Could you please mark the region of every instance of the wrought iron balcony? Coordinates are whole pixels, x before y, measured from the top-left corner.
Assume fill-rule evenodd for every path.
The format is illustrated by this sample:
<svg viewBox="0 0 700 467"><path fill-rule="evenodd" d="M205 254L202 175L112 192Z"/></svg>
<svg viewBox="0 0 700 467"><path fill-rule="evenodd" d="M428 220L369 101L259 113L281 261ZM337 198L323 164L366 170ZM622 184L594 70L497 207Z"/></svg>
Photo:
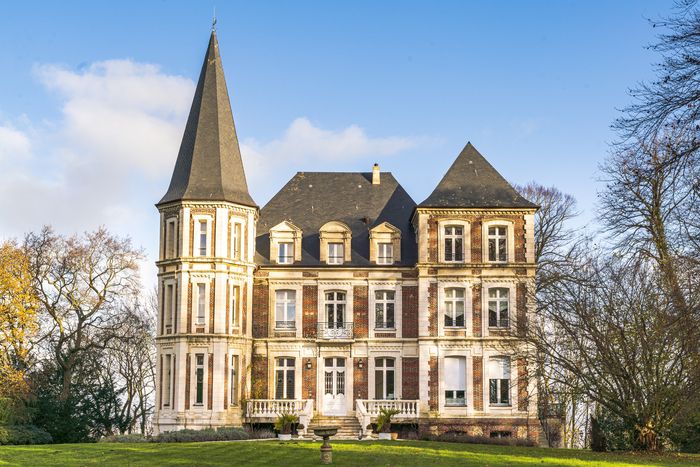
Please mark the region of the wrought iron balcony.
<svg viewBox="0 0 700 467"><path fill-rule="evenodd" d="M317 335L319 339L353 339L353 322L318 322L318 333Z"/></svg>

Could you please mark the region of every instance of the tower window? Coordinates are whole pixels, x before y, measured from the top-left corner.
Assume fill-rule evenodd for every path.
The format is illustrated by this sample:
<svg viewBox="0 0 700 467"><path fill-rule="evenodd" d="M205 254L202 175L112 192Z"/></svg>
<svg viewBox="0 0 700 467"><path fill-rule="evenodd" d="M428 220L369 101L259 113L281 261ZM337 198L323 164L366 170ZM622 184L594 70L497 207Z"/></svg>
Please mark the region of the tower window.
<svg viewBox="0 0 700 467"><path fill-rule="evenodd" d="M507 262L507 227L503 226L488 227L488 257L490 262Z"/></svg>
<svg viewBox="0 0 700 467"><path fill-rule="evenodd" d="M199 246L198 250L199 252L199 256L207 256L207 225L209 223L205 220L199 220Z"/></svg>
<svg viewBox="0 0 700 467"><path fill-rule="evenodd" d="M166 248L165 255L166 258L172 258L177 256L176 251L176 219L173 218L168 220L166 224L165 239Z"/></svg>
<svg viewBox="0 0 700 467"><path fill-rule="evenodd" d="M197 286L197 324L201 325L205 324L206 320L206 284L200 283Z"/></svg>
<svg viewBox="0 0 700 467"><path fill-rule="evenodd" d="M203 405L204 385L204 354L196 354L195 359L196 366L195 367L195 378L196 382L195 401L195 405Z"/></svg>
<svg viewBox="0 0 700 467"><path fill-rule="evenodd" d="M444 254L446 262L463 262L463 228L460 226L446 226L444 230Z"/></svg>

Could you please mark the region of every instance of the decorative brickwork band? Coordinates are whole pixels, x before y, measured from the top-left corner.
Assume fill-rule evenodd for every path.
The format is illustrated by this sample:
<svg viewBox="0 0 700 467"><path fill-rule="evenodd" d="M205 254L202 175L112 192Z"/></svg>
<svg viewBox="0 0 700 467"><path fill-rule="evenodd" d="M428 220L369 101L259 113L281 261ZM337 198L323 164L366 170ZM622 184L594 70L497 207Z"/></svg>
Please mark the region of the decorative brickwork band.
<svg viewBox="0 0 700 467"><path fill-rule="evenodd" d="M528 383L527 366L526 359L521 357L517 359L517 369L518 379L517 383L518 389L518 410L522 411L526 411L528 404L528 388L527 390Z"/></svg>
<svg viewBox="0 0 700 467"><path fill-rule="evenodd" d="M402 291L402 338L418 338L418 286L403 286Z"/></svg>
<svg viewBox="0 0 700 467"><path fill-rule="evenodd" d="M478 219L474 219L471 223L471 261L474 263L479 263L483 262L482 253L482 222L480 218Z"/></svg>
<svg viewBox="0 0 700 467"><path fill-rule="evenodd" d="M437 411L438 409L439 394L438 393L439 389L438 372L438 362L437 357L431 356L429 359L429 370L428 375L429 391L429 410L433 411Z"/></svg>
<svg viewBox="0 0 700 467"><path fill-rule="evenodd" d="M252 316L253 322L253 338L264 338L268 337L269 303L269 287L266 280L262 281L256 280L253 289Z"/></svg>
<svg viewBox="0 0 700 467"><path fill-rule="evenodd" d="M186 363L185 386L185 409L189 411L190 405L190 386L191 386L190 382L191 372L191 356L188 352L186 355Z"/></svg>
<svg viewBox="0 0 700 467"><path fill-rule="evenodd" d="M353 366L353 391L354 399L368 399L368 365L367 358L352 358ZM358 360L363 360L363 367L359 368Z"/></svg>
<svg viewBox="0 0 700 467"><path fill-rule="evenodd" d="M419 399L419 361L418 357L402 357L402 388L401 399Z"/></svg>
<svg viewBox="0 0 700 467"><path fill-rule="evenodd" d="M437 283L430 283L428 289L428 313L429 331L429 335L434 337L438 335L438 329L437 302L438 288Z"/></svg>
<svg viewBox="0 0 700 467"><path fill-rule="evenodd" d="M368 337L368 286L355 286L353 289L353 317L355 337L360 338Z"/></svg>
<svg viewBox="0 0 700 467"><path fill-rule="evenodd" d="M472 358L473 374L473 391L474 411L483 411L483 357L479 356L475 356Z"/></svg>
<svg viewBox="0 0 700 467"><path fill-rule="evenodd" d="M482 289L481 284L475 284L472 289L472 328L473 336L477 337L481 337L482 333L482 296L481 298Z"/></svg>
<svg viewBox="0 0 700 467"><path fill-rule="evenodd" d="M302 313L303 338L315 338L317 334L318 312L318 286L304 286L303 288L303 297L302 301L303 305Z"/></svg>

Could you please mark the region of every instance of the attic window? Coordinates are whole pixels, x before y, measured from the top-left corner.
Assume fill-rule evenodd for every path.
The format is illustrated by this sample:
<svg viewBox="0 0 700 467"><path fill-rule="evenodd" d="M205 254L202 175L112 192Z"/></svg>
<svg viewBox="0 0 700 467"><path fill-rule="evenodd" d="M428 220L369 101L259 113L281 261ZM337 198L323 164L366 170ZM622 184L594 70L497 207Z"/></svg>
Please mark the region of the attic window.
<svg viewBox="0 0 700 467"><path fill-rule="evenodd" d="M301 260L301 247L302 231L289 221L284 221L270 229L270 260L274 261L278 264L292 264Z"/></svg>
<svg viewBox="0 0 700 467"><path fill-rule="evenodd" d="M320 247L319 256L320 261L329 264L339 265L351 261L351 232L349 227L344 223L337 221L332 221L323 225L319 230Z"/></svg>
<svg viewBox="0 0 700 467"><path fill-rule="evenodd" d="M401 239L401 231L386 221L370 230L370 261L374 262L378 265L390 265L400 261Z"/></svg>

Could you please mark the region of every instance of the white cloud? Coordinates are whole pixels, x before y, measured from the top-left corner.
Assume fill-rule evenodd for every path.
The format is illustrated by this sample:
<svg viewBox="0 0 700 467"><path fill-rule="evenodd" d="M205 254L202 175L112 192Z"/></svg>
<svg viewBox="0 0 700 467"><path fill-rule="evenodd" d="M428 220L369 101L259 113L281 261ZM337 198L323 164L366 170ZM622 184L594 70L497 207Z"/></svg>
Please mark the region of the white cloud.
<svg viewBox="0 0 700 467"><path fill-rule="evenodd" d="M30 155L31 147L30 140L25 133L10 126L0 126L0 161L16 158L24 159Z"/></svg>

